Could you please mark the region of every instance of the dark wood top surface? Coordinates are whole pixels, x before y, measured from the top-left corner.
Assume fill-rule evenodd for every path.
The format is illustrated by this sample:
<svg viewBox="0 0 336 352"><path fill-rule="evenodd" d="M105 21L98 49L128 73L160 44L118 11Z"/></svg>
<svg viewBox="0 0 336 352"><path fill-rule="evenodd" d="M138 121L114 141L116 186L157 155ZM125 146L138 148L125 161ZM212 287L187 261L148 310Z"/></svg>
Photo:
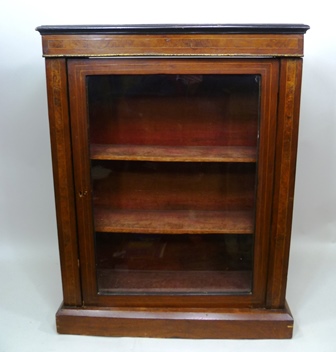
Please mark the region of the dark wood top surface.
<svg viewBox="0 0 336 352"><path fill-rule="evenodd" d="M40 26L35 29L43 35L60 34L130 34L159 34L188 33L193 34L195 33L204 34L208 33L219 34L227 33L232 34L304 34L310 28L308 25L300 24L140 24L136 25L54 25Z"/></svg>

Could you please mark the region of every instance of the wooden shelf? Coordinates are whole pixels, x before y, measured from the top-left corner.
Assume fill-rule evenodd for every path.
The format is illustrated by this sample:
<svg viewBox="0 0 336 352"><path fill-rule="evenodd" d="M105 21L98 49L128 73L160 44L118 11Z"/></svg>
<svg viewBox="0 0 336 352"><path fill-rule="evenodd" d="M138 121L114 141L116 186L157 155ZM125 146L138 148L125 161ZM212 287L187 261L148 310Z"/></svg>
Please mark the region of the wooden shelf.
<svg viewBox="0 0 336 352"><path fill-rule="evenodd" d="M185 271L177 270L173 271L143 270L108 270L98 270L98 285L100 294L131 293L141 293L145 292L156 293L167 293L171 292L178 293L198 293L202 292L223 293L227 294L232 293L244 293L251 292L251 287L252 275L251 271ZM200 290L200 282L202 282L202 290Z"/></svg>
<svg viewBox="0 0 336 352"><path fill-rule="evenodd" d="M112 210L108 208L95 207L95 231L100 232L127 233L169 234L249 234L253 234L254 228L253 213L250 211L188 211L181 210L175 211L144 211L122 210Z"/></svg>
<svg viewBox="0 0 336 352"><path fill-rule="evenodd" d="M252 162L256 162L256 147L234 146L211 146L207 147L195 146L180 146L182 147L159 146L125 145L91 144L91 159L96 160L113 160L148 161L177 162L243 162L247 163Z"/></svg>

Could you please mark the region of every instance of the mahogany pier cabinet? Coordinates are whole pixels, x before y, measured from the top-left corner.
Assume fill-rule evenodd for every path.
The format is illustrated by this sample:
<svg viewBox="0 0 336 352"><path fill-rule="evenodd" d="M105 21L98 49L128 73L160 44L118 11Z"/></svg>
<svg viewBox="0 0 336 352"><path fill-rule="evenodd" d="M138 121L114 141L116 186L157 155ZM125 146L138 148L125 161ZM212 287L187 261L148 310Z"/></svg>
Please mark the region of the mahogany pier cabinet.
<svg viewBox="0 0 336 352"><path fill-rule="evenodd" d="M203 338L291 338L293 329L293 320L285 298L291 230L304 34L310 27L299 24L251 24L247 25L157 25L93 26L43 26L36 28L42 34L43 54L45 58L53 168L63 292L63 302L56 315L58 333L116 336Z"/></svg>

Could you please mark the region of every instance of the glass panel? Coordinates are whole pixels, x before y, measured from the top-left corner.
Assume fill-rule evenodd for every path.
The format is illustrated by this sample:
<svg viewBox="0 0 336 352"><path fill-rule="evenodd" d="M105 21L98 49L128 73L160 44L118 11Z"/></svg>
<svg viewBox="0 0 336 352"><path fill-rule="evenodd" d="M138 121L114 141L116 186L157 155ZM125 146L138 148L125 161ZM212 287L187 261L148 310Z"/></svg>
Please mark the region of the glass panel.
<svg viewBox="0 0 336 352"><path fill-rule="evenodd" d="M253 286L253 261L256 176L259 112L260 77L256 75L105 75L87 77L90 147L97 273L97 285L99 294L136 294L140 293L169 294L251 293Z"/></svg>
<svg viewBox="0 0 336 352"><path fill-rule="evenodd" d="M251 291L252 247L252 237L242 235L238 236L228 235L223 236L213 235L180 235L116 234L97 233L97 271L99 292L104 294L129 293L167 293L165 292L198 294L205 293L245 293Z"/></svg>
<svg viewBox="0 0 336 352"><path fill-rule="evenodd" d="M113 75L111 76L88 76L88 90L90 129L91 144L183 146L257 146L258 115L259 107L259 76L250 75Z"/></svg>

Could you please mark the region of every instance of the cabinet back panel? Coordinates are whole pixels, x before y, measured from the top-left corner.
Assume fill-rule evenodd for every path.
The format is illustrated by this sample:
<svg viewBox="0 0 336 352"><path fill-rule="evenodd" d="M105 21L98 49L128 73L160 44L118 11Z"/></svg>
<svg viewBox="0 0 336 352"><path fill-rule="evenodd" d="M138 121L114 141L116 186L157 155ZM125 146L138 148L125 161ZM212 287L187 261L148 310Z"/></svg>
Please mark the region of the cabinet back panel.
<svg viewBox="0 0 336 352"><path fill-rule="evenodd" d="M104 144L166 145L189 145L193 146L202 145L211 145L256 146L259 108L259 81L257 75L156 75L142 76L138 75L122 76L96 76L88 77L89 113L91 143ZM108 88L101 92L102 87Z"/></svg>
<svg viewBox="0 0 336 352"><path fill-rule="evenodd" d="M92 161L93 199L95 205L109 207L113 209L128 210L132 209L147 210L240 210L252 209L254 201L255 189L255 176L256 172L254 163L241 164L201 163L176 163Z"/></svg>

